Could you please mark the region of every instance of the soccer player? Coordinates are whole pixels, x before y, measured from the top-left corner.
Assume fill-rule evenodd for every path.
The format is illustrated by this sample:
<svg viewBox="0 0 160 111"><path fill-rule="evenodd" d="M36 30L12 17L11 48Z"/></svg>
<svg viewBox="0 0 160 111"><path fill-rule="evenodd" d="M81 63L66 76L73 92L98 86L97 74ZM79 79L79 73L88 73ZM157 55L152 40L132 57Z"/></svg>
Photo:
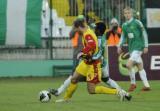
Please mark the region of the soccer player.
<svg viewBox="0 0 160 111"><path fill-rule="evenodd" d="M119 54L123 51L122 50L121 48L123 44L127 42L128 44L129 51L130 57L126 65L129 71L130 78L131 82L130 89L129 87L128 91L134 91L136 87L136 82L134 68L133 70L134 65L136 65L138 69L140 77L143 82L144 86L142 89L144 91L148 91L150 90L150 86L148 81L147 78L146 73L143 66L143 62L141 56L143 52L144 54L148 52L148 41L147 34L142 23L138 20L134 18L133 17L133 9L132 9L129 7L128 7L124 9L124 15L127 21L122 25L122 33L119 45L118 46L117 51Z"/></svg>
<svg viewBox="0 0 160 111"><path fill-rule="evenodd" d="M106 41L104 31L105 33L106 28L105 24L103 22L99 22L97 23L96 24L95 31L96 35L98 38L98 40L99 50L97 54L93 56L93 59L102 58L102 81L107 84L111 87L113 88L120 89L120 86L113 80L109 77L108 67L107 60L107 47L105 41ZM71 77L70 75L58 89L51 89L49 90L51 94L56 95L54 96L58 96L67 88L71 81ZM82 79L81 80L81 81L85 79L84 78ZM130 98L131 100L131 97L128 97L128 99ZM80 20L79 18L78 20Z"/></svg>
<svg viewBox="0 0 160 111"><path fill-rule="evenodd" d="M116 82L109 77L108 64L107 59L108 61L108 54L106 42L106 37L104 33L106 29L106 27L105 23L101 22L97 22L96 25L95 29L95 33L98 39L99 51L96 55L93 56L93 60L95 58L101 58L102 62L102 81L107 84L111 87L114 88L119 89L120 87Z"/></svg>
<svg viewBox="0 0 160 111"><path fill-rule="evenodd" d="M103 62L102 67L102 81L108 85L113 88L120 89L120 86L113 80L109 77L108 69L107 58L107 47L105 41L106 41L104 33L106 29L106 27L104 23L103 22L99 22L97 23L96 23L95 27L95 31L96 35L98 38L98 43L100 51L95 55L94 55L93 59L97 58L101 58L101 57L103 58L102 62L103 60L102 64ZM49 90L51 93L52 94L56 96L59 96L69 85L70 84L72 75L68 77L61 86L57 89L49 89ZM77 17L77 20L83 20L85 23L85 18L81 15ZM84 82L85 80L85 78L84 77L79 81ZM81 45L77 45L80 46L79 50L81 47ZM75 67L77 66L76 64ZM78 61L77 59L76 61Z"/></svg>
<svg viewBox="0 0 160 111"><path fill-rule="evenodd" d="M78 21L75 23L75 27L84 34L83 35L82 39L83 41L83 46L84 46L82 50L78 55L77 57L78 59L82 59L78 66L77 66L75 71L72 77L71 78L71 82L65 93L65 95L63 101L65 101L69 100L72 96L77 87L77 84L79 80L82 76L84 76L86 77L88 92L91 94L107 94L120 95L122 101L126 96L130 95L123 90L119 89L113 89L102 86L100 86L96 85L100 82L101 82L101 63L100 58L95 59L91 58L96 54L98 53L98 41L96 36L92 30L82 21Z"/></svg>

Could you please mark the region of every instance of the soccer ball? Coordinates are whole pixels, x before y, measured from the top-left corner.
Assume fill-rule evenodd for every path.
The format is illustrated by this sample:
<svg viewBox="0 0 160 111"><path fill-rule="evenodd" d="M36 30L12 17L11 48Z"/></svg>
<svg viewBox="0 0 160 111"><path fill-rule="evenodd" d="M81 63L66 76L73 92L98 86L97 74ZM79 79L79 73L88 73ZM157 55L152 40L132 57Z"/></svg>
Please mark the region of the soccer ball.
<svg viewBox="0 0 160 111"><path fill-rule="evenodd" d="M39 100L44 103L49 102L51 98L51 93L50 95L49 91L45 90L43 90L39 92Z"/></svg>

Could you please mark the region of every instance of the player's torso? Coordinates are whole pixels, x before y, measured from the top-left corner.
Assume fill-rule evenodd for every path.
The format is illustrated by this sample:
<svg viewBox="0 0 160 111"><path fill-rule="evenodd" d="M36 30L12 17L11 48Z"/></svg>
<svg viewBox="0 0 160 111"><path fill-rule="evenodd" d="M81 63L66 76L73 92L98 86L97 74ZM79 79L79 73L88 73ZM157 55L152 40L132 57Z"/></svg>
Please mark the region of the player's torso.
<svg viewBox="0 0 160 111"><path fill-rule="evenodd" d="M123 28L124 36L127 37L127 41L129 46L129 51L132 52L134 50L143 50L144 44L144 42L141 28L137 21L134 19L132 21L128 23L126 22L123 26Z"/></svg>
<svg viewBox="0 0 160 111"><path fill-rule="evenodd" d="M96 47L94 53L92 54L96 54L98 51L98 40L94 32L89 28L87 30L83 35L82 42L84 47L87 45L87 41L85 40L85 36L88 36L88 34L91 38L92 36L92 38L95 42L96 43Z"/></svg>

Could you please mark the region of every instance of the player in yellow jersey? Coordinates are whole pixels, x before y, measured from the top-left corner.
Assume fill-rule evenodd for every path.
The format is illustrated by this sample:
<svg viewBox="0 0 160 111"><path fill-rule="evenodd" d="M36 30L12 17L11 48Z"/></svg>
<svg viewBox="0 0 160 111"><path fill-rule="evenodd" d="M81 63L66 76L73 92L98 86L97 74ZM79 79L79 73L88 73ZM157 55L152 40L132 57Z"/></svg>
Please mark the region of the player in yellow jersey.
<svg viewBox="0 0 160 111"><path fill-rule="evenodd" d="M86 77L88 92L91 94L108 94L119 95L121 100L124 100L124 97L129 94L127 93L123 90L119 89L113 89L102 86L98 86L97 84L101 82L101 63L100 58L95 60L95 59L93 60L92 58L94 54L98 53L98 41L96 36L92 30L86 25L84 21L77 21L75 24L75 28L76 26L77 30L83 33L83 37L82 39L83 43L83 47L82 51L78 54L77 59L82 59L78 66L77 66L75 71L71 79L71 82L65 93L64 99L56 102L59 102L69 100L72 96L77 87L77 84L79 80L82 76L84 76Z"/></svg>

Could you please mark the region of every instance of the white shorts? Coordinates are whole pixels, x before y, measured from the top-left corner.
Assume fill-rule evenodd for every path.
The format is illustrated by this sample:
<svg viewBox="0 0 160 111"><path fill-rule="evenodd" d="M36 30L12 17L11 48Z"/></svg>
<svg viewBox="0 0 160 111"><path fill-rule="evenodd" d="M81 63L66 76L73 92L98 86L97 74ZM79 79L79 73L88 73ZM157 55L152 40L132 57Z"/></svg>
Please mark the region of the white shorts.
<svg viewBox="0 0 160 111"><path fill-rule="evenodd" d="M138 51L137 50L133 51L130 55L130 56L129 60L133 61L137 63L143 63L141 56L142 55L142 51Z"/></svg>

